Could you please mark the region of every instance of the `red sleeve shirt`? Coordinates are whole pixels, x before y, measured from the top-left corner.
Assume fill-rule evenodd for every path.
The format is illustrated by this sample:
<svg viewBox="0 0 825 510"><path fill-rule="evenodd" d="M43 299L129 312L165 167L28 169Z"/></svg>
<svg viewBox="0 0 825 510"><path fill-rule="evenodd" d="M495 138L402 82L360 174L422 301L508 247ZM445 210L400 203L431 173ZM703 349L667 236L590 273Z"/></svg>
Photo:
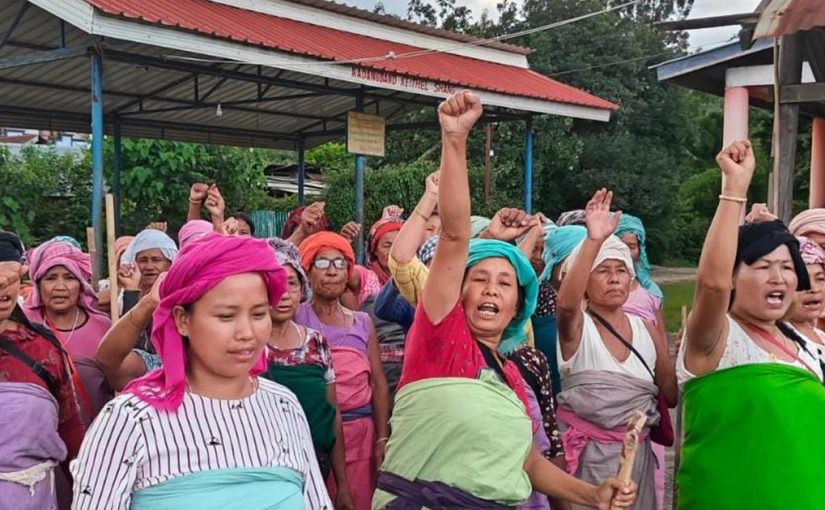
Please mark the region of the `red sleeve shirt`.
<svg viewBox="0 0 825 510"><path fill-rule="evenodd" d="M42 364L59 383L56 394L52 394L58 402L58 433L66 445L68 453L67 461L76 457L85 434L86 428L81 417L79 404L64 357L52 343L35 332L22 325L18 325L18 329L14 331L4 331L2 335L14 342L19 349L32 359ZM0 351L0 372L4 381L23 383L31 383L42 387L51 393L50 389L44 380L40 377L26 364L4 351Z"/></svg>
<svg viewBox="0 0 825 510"><path fill-rule="evenodd" d="M462 302L459 301L448 315L437 324L431 322L420 301L416 311L414 321L406 339L402 375L398 386L399 390L406 384L425 379L455 377L478 379L484 369L490 369L480 348L470 332ZM527 397L520 372L513 362L504 359L503 369L507 385L512 389L523 404L528 415L530 415Z"/></svg>

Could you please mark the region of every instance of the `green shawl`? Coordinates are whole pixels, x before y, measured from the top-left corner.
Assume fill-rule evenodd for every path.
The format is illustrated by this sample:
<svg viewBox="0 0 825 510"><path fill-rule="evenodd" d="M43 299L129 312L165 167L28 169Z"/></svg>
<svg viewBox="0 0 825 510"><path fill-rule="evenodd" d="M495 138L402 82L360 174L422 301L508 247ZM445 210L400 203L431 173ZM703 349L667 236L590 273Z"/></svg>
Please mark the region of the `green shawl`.
<svg viewBox="0 0 825 510"><path fill-rule="evenodd" d="M481 375L481 380L465 378L440 378L426 379L407 384L397 394L391 423L392 431L382 469L411 480L439 481L483 499L510 505L517 505L527 501L532 489L523 465L532 447L532 424L521 402L512 390L497 380L495 376L485 371ZM395 497L377 489L373 501L373 509L382 509Z"/></svg>
<svg viewBox="0 0 825 510"><path fill-rule="evenodd" d="M270 364L264 377L287 387L296 395L306 415L311 432L314 448L322 452L330 452L335 442L335 407L328 402L327 395L327 385L324 378L325 368L315 365L283 366L285 365Z"/></svg>
<svg viewBox="0 0 825 510"><path fill-rule="evenodd" d="M745 365L717 371L694 379L685 384L683 406L684 437L681 463L676 481L679 489L678 506L679 510L740 510L744 509L777 510L811 510L825 508L825 387L810 372L791 366L772 363Z"/></svg>

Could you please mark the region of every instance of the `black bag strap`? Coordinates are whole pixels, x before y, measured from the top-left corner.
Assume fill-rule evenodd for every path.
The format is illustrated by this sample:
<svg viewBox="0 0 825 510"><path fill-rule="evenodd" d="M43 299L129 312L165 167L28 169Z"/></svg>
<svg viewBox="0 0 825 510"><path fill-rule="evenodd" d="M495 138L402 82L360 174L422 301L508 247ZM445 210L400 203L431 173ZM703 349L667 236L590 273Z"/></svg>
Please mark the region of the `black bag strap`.
<svg viewBox="0 0 825 510"><path fill-rule="evenodd" d="M477 341L477 343L487 364L489 368L493 369L497 374L505 385L508 384L506 376L504 371L501 365L496 358L496 356L489 347L481 342Z"/></svg>
<svg viewBox="0 0 825 510"><path fill-rule="evenodd" d="M611 324L598 314L588 308L588 313L594 318L626 347L639 359L655 381L655 375L641 354L635 349L633 345L622 337Z"/></svg>
<svg viewBox="0 0 825 510"><path fill-rule="evenodd" d="M11 340L4 336L0 336L0 348L26 365L39 377L44 381L52 394L57 396L59 388L58 380L52 375L44 365L30 357L16 346Z"/></svg>

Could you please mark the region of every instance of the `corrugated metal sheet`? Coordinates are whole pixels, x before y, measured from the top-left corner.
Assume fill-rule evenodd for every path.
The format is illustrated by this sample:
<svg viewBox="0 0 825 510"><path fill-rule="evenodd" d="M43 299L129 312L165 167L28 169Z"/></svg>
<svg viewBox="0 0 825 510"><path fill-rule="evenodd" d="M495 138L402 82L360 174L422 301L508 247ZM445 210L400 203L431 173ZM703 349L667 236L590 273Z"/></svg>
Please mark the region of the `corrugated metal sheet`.
<svg viewBox="0 0 825 510"><path fill-rule="evenodd" d="M250 218L253 222L255 227L255 237L260 238L264 238L279 237L282 229L289 215L289 212L274 211L260 210L247 213Z"/></svg>
<svg viewBox="0 0 825 510"><path fill-rule="evenodd" d="M800 31L809 30L815 27L825 27L825 1L821 0L772 0L762 13L754 31L754 39L772 36L788 35Z"/></svg>
<svg viewBox="0 0 825 510"><path fill-rule="evenodd" d="M398 55L421 50L415 47L237 8L204 0L86 0L105 14L192 31L205 35L322 59L344 61L394 54ZM364 67L425 79L516 96L535 98L562 103L614 110L616 105L583 91L556 81L530 70L444 53L430 53L419 57L363 63Z"/></svg>

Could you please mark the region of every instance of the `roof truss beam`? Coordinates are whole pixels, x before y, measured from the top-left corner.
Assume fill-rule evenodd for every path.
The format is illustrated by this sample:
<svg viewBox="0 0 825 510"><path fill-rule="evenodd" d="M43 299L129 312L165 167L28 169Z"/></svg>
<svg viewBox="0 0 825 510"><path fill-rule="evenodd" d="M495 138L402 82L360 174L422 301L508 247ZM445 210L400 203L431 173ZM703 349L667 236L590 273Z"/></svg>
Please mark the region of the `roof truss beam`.
<svg viewBox="0 0 825 510"><path fill-rule="evenodd" d="M780 86L780 104L790 104L816 102L825 102L825 83L809 83L807 84L789 84Z"/></svg>
<svg viewBox="0 0 825 510"><path fill-rule="evenodd" d="M232 127L225 127L197 124L134 118L126 119L109 114L105 116L105 122L112 125L116 120L124 127L134 126L141 127L175 129L179 130L221 134L231 136L243 136L268 139L268 140L279 139L296 140L300 139L292 133L275 132ZM44 118L57 117L77 122L90 123L90 115L68 111L48 110L22 107L14 105L0 105L0 113L17 114L23 114L31 116Z"/></svg>
<svg viewBox="0 0 825 510"><path fill-rule="evenodd" d="M435 106L439 100L435 97L430 100L418 98L403 98L393 99L392 97L367 91L363 91L361 87L338 87L319 84L315 84L282 78L278 78L219 68L212 68L187 62L182 62L166 59L105 48L104 55L108 60L141 65L158 68L216 76L233 80L277 86L327 94L354 97L361 93L367 98L374 98L398 102L419 104L423 106Z"/></svg>
<svg viewBox="0 0 825 510"><path fill-rule="evenodd" d="M326 117L317 115L305 114L280 110L274 110L259 108L249 108L241 106L233 106L226 103L218 102L193 102L188 104L177 106L163 108L149 109L144 109L131 112L120 113L120 117L129 117L152 114L165 113L203 109L216 109L220 104L221 110L269 115L318 121L331 120Z"/></svg>
<svg viewBox="0 0 825 510"><path fill-rule="evenodd" d="M40 64L72 58L87 55L90 51L87 46L81 46L79 47L61 48L53 50L42 51L30 54L13 56L2 59L0 59L0 71L5 70L12 69L28 65Z"/></svg>
<svg viewBox="0 0 825 510"><path fill-rule="evenodd" d="M4 35L0 39L0 49L2 49L9 40L13 33L16 29L27 11L31 5L27 0L22 5L20 9L15 16L11 24Z"/></svg>

